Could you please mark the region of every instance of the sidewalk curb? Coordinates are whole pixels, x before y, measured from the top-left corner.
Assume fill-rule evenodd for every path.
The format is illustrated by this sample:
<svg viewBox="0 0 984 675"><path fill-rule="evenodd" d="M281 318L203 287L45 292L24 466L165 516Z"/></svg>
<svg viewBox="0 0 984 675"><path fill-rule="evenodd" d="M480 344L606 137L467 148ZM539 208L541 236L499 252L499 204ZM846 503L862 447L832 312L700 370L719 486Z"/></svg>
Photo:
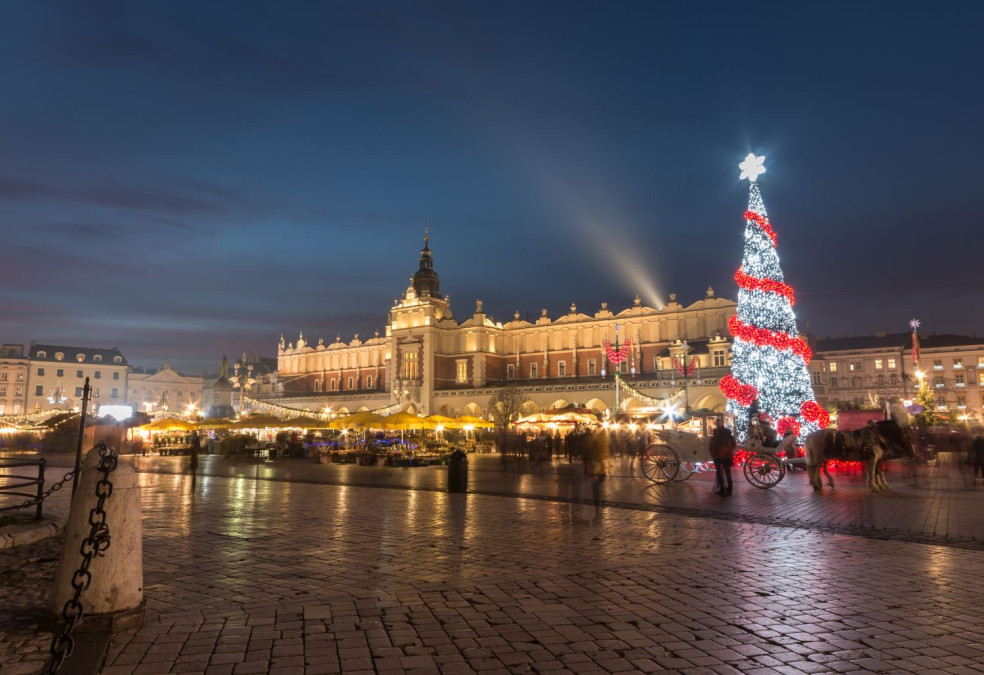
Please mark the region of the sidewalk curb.
<svg viewBox="0 0 984 675"><path fill-rule="evenodd" d="M21 524L10 525L0 529L0 550L4 550L34 543L60 534L64 531L65 523L59 518L43 517L41 521L32 521Z"/></svg>

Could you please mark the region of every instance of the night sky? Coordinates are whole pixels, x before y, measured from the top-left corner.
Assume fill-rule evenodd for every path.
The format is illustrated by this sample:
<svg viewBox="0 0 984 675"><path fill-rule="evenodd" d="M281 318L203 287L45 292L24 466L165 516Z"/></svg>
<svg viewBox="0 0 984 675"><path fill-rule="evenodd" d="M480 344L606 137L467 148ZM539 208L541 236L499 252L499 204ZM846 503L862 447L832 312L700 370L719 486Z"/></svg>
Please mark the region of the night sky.
<svg viewBox="0 0 984 675"><path fill-rule="evenodd" d="M429 227L436 268L459 321L470 316L479 297L493 319L566 313L571 302L590 315L605 301L618 312L638 293L654 307L673 291L685 305L701 298L710 284L720 297L738 297L732 276L741 259L747 189L736 166L749 151L767 156L762 189L788 283L796 289L799 325L820 337L902 331L917 316L927 332L984 332L981 261L984 178L982 4L956 3L373 2L5 2L0 31L0 160L0 341L119 348L133 364L156 368L166 357L182 372L215 371L222 354L275 355L278 336L351 340L384 329L388 309L416 269L425 226Z"/></svg>

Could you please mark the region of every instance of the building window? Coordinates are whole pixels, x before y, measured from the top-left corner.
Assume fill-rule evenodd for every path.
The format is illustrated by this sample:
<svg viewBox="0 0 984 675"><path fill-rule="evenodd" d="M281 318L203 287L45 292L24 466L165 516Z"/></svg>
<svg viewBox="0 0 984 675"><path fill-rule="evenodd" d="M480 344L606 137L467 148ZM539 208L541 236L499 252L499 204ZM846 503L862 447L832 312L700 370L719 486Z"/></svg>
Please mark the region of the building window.
<svg viewBox="0 0 984 675"><path fill-rule="evenodd" d="M860 372L862 369L862 362L858 361L849 363L849 370L853 372Z"/></svg>
<svg viewBox="0 0 984 675"><path fill-rule="evenodd" d="M63 377L64 375L64 370L62 369L57 369L56 372L56 376L59 377Z"/></svg>
<svg viewBox="0 0 984 675"><path fill-rule="evenodd" d="M77 357L77 361L81 363L85 361L85 355L81 353L78 353L76 359Z"/></svg>
<svg viewBox="0 0 984 675"><path fill-rule="evenodd" d="M0 385L0 397L6 397L7 395L7 386L5 385Z"/></svg>
<svg viewBox="0 0 984 675"><path fill-rule="evenodd" d="M13 406L13 414L18 415L16 414L20 414L21 410L21 404L16 402L15 402Z"/></svg>
<svg viewBox="0 0 984 675"><path fill-rule="evenodd" d="M403 353L403 379L410 380L418 380L418 373L417 352L405 351Z"/></svg>
<svg viewBox="0 0 984 675"><path fill-rule="evenodd" d="M115 356L113 360L115 364L116 363L122 363L122 357L120 356Z"/></svg>
<svg viewBox="0 0 984 675"><path fill-rule="evenodd" d="M538 364L533 362L530 366L530 378L535 380L538 376Z"/></svg>
<svg viewBox="0 0 984 675"><path fill-rule="evenodd" d="M891 373L890 376L890 383L894 385L897 384L898 380L898 374L896 373Z"/></svg>
<svg viewBox="0 0 984 675"><path fill-rule="evenodd" d="M17 386L19 387L15 387L14 393L15 397L22 397L24 393L23 387Z"/></svg>
<svg viewBox="0 0 984 675"><path fill-rule="evenodd" d="M44 351L40 351L38 352L37 353L37 357L40 358L46 358L46 352Z"/></svg>
<svg viewBox="0 0 984 675"><path fill-rule="evenodd" d="M77 370L77 372L76 377L81 378L83 377L83 371L81 370Z"/></svg>
<svg viewBox="0 0 984 675"><path fill-rule="evenodd" d="M963 362L962 358L954 358L953 368L959 370L959 369L963 369Z"/></svg>
<svg viewBox="0 0 984 675"><path fill-rule="evenodd" d="M111 393L111 398L118 398L119 396L119 389L117 388L112 388Z"/></svg>
<svg viewBox="0 0 984 675"><path fill-rule="evenodd" d="M943 388L944 386L944 380L943 376L935 376L934 379L934 386L937 388Z"/></svg>
<svg viewBox="0 0 984 675"><path fill-rule="evenodd" d="M829 372L833 373L837 372L837 363L835 362L830 362L828 365Z"/></svg>
<svg viewBox="0 0 984 675"><path fill-rule="evenodd" d="M511 380L515 378L515 364L507 364L507 379Z"/></svg>
<svg viewBox="0 0 984 675"><path fill-rule="evenodd" d="M100 395L100 388L98 387L93 387L91 391L93 398L98 398Z"/></svg>
<svg viewBox="0 0 984 675"><path fill-rule="evenodd" d="M713 365L716 367L722 367L726 365L726 357L724 351L716 351L713 355Z"/></svg>
<svg viewBox="0 0 984 675"><path fill-rule="evenodd" d="M16 381L20 382L24 381L24 373L17 373L16 377Z"/></svg>
<svg viewBox="0 0 984 675"><path fill-rule="evenodd" d="M891 358L887 359L887 369L892 370L896 369L896 359L894 358Z"/></svg>
<svg viewBox="0 0 984 675"><path fill-rule="evenodd" d="M1 402L0 403L0 416L5 415L5 404Z"/></svg>
<svg viewBox="0 0 984 675"><path fill-rule="evenodd" d="M935 359L933 362L933 369L936 370L943 370L943 366L942 361L941 359Z"/></svg>
<svg viewBox="0 0 984 675"><path fill-rule="evenodd" d="M80 398L82 395L82 387L76 387L75 390L75 396Z"/></svg>
<svg viewBox="0 0 984 675"><path fill-rule="evenodd" d="M320 378L318 378L314 380L314 386L313 388L315 393L321 392L322 388L322 383Z"/></svg>
<svg viewBox="0 0 984 675"><path fill-rule="evenodd" d="M588 361L588 374L592 376L596 374L596 363L594 359Z"/></svg>
<svg viewBox="0 0 984 675"><path fill-rule="evenodd" d="M984 369L984 356L978 356L977 361L977 368L982 369Z"/></svg>
<svg viewBox="0 0 984 675"><path fill-rule="evenodd" d="M38 396L43 396L43 385L36 385L35 391L35 395Z"/></svg>
<svg viewBox="0 0 984 675"><path fill-rule="evenodd" d="M875 359L874 362L874 366L875 370L882 370L883 368L883 360L881 359Z"/></svg>
<svg viewBox="0 0 984 675"><path fill-rule="evenodd" d="M564 377L567 375L566 370L566 362L561 360L558 364L558 377Z"/></svg>
<svg viewBox="0 0 984 675"><path fill-rule="evenodd" d="M64 354L60 352L56 352L58 353L55 353L55 360L58 361L62 361L64 358Z"/></svg>
<svg viewBox="0 0 984 675"><path fill-rule="evenodd" d="M958 395L956 398L957 407L960 409L966 409L966 395Z"/></svg>
<svg viewBox="0 0 984 675"><path fill-rule="evenodd" d="M960 387L965 387L965 377L963 373L955 374L955 386Z"/></svg>
<svg viewBox="0 0 984 675"><path fill-rule="evenodd" d="M817 385L821 385L821 373L818 371L814 371L812 374L812 384Z"/></svg>
<svg viewBox="0 0 984 675"><path fill-rule="evenodd" d="M862 379L859 376L855 376L851 378L851 386L854 387L860 387L862 383Z"/></svg>
<svg viewBox="0 0 984 675"><path fill-rule="evenodd" d="M366 388L368 389L372 389L373 385L373 377L371 376L367 376L366 379Z"/></svg>
<svg viewBox="0 0 984 675"><path fill-rule="evenodd" d="M43 367L39 367L37 370L37 375L40 376L44 376L45 374L45 370Z"/></svg>
<svg viewBox="0 0 984 675"><path fill-rule="evenodd" d="M93 358L94 361L98 363L101 362L102 362L102 356L100 355L95 355Z"/></svg>
<svg viewBox="0 0 984 675"><path fill-rule="evenodd" d="M830 386L833 387L837 387L837 378L835 377L831 377L830 380Z"/></svg>
<svg viewBox="0 0 984 675"><path fill-rule="evenodd" d="M884 386L885 382L885 378L884 374L880 373L877 376L876 380L877 384L879 387Z"/></svg>
<svg viewBox="0 0 984 675"><path fill-rule="evenodd" d="M330 380L330 389L334 391L335 390L337 385L335 377Z"/></svg>
<svg viewBox="0 0 984 675"><path fill-rule="evenodd" d="M119 372L115 372L114 371L112 380L119 380Z"/></svg>
<svg viewBox="0 0 984 675"><path fill-rule="evenodd" d="M456 383L466 383L468 378L467 373L467 359L460 359L456 361Z"/></svg>
<svg viewBox="0 0 984 675"><path fill-rule="evenodd" d="M628 363L627 361L623 361L618 364L618 368L619 372L624 373L626 373L628 368Z"/></svg>
<svg viewBox="0 0 984 675"><path fill-rule="evenodd" d="M8 379L8 375L7 371L3 371L1 372L0 373L0 381L7 381Z"/></svg>
<svg viewBox="0 0 984 675"><path fill-rule="evenodd" d="M94 372L94 378L97 379L101 379L101 371L98 371L98 370Z"/></svg>

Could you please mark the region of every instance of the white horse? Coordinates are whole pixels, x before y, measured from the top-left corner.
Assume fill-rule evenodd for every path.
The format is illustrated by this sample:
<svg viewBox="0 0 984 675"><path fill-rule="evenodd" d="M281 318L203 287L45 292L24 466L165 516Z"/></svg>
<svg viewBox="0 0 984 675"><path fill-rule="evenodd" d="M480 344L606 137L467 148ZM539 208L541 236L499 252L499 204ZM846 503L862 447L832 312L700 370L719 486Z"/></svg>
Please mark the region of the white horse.
<svg viewBox="0 0 984 675"><path fill-rule="evenodd" d="M811 484L816 491L823 491L819 473L822 468L827 476L829 487L834 488L833 481L825 466L828 459L839 459L845 461L864 461L868 488L874 493L890 489L883 475L883 462L887 459L901 458L914 459L915 453L910 430L893 421L884 421L870 424L853 432L841 432L830 429L819 430L808 435L805 440L806 464Z"/></svg>

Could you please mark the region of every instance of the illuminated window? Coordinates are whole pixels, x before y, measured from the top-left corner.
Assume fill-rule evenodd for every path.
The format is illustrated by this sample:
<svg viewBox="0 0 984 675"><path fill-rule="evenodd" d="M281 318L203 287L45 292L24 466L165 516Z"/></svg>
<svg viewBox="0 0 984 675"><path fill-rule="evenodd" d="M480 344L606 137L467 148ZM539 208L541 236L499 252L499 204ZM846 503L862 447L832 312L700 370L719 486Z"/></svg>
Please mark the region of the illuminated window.
<svg viewBox="0 0 984 675"><path fill-rule="evenodd" d="M943 366L942 361L941 359L935 359L933 362L933 369L936 370L943 370Z"/></svg>
<svg viewBox="0 0 984 675"><path fill-rule="evenodd" d="M875 370L882 370L883 368L883 360L881 359L875 359L874 362L874 366Z"/></svg>
<svg viewBox="0 0 984 675"><path fill-rule="evenodd" d="M467 370L467 360L463 359L456 360L456 383L466 383L468 378Z"/></svg>
<svg viewBox="0 0 984 675"><path fill-rule="evenodd" d="M977 363L977 368L982 369L984 369L984 356L978 356Z"/></svg>
<svg viewBox="0 0 984 675"><path fill-rule="evenodd" d="M5 411L5 405L4 403L0 403L0 415L2 415L6 414Z"/></svg>
<svg viewBox="0 0 984 675"><path fill-rule="evenodd" d="M62 361L64 357L64 354L58 351L55 355L55 360L60 361Z"/></svg>
<svg viewBox="0 0 984 675"><path fill-rule="evenodd" d="M849 370L853 372L858 372L862 370L862 362L858 361L849 363Z"/></svg>
<svg viewBox="0 0 984 675"><path fill-rule="evenodd" d="M963 373L958 373L954 375L955 381L955 386L960 387L964 387L966 383L965 382L965 377Z"/></svg>
<svg viewBox="0 0 984 675"><path fill-rule="evenodd" d="M16 381L20 382L24 381L24 373L17 373L16 377Z"/></svg>
<svg viewBox="0 0 984 675"><path fill-rule="evenodd" d="M960 409L964 409L967 407L966 402L966 396L962 395L958 395L956 398L957 407Z"/></svg>
<svg viewBox="0 0 984 675"><path fill-rule="evenodd" d="M78 362L80 362L80 363L85 361L85 355L81 353L78 353L76 357Z"/></svg>
<svg viewBox="0 0 984 675"><path fill-rule="evenodd" d="M837 372L837 363L835 362L830 362L828 366L828 368L829 372L833 373Z"/></svg>
<svg viewBox="0 0 984 675"><path fill-rule="evenodd" d="M566 362L561 360L558 364L558 377L564 377L567 375L566 370Z"/></svg>
<svg viewBox="0 0 984 675"><path fill-rule="evenodd" d="M936 388L940 388L944 387L944 380L943 376L935 376L934 379L934 385Z"/></svg>
<svg viewBox="0 0 984 675"><path fill-rule="evenodd" d="M956 358L954 359L953 368L957 370L962 369L963 369L963 362L962 358Z"/></svg>
<svg viewBox="0 0 984 675"><path fill-rule="evenodd" d="M507 379L515 379L515 364L507 364Z"/></svg>
<svg viewBox="0 0 984 675"><path fill-rule="evenodd" d="M122 357L120 356L115 356L113 360L115 364L116 363L122 363Z"/></svg>
<svg viewBox="0 0 984 675"><path fill-rule="evenodd" d="M21 404L15 402L13 406L13 414L18 415L16 414L20 414L21 410Z"/></svg>
<svg viewBox="0 0 984 675"><path fill-rule="evenodd" d="M890 359L887 359L887 368L891 370L897 369L896 368L896 359L892 358L888 358Z"/></svg>
<svg viewBox="0 0 984 675"><path fill-rule="evenodd" d="M416 351L403 351L403 379L410 380L414 380L418 379L418 370L417 355Z"/></svg>

